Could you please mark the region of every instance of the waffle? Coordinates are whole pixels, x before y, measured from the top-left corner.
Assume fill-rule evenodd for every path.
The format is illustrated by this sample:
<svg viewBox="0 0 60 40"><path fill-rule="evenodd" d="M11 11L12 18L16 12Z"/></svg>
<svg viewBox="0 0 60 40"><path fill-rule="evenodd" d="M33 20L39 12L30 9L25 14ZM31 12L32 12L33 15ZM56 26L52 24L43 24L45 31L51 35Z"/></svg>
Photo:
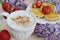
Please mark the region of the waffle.
<svg viewBox="0 0 60 40"><path fill-rule="evenodd" d="M35 4L33 2L32 7L33 8L37 8Z"/></svg>
<svg viewBox="0 0 60 40"><path fill-rule="evenodd" d="M57 13L50 13L50 14L45 16L45 19L49 21L55 21L59 19L59 14Z"/></svg>
<svg viewBox="0 0 60 40"><path fill-rule="evenodd" d="M38 18L42 18L44 16L42 12L38 9L36 8L32 8L31 12Z"/></svg>

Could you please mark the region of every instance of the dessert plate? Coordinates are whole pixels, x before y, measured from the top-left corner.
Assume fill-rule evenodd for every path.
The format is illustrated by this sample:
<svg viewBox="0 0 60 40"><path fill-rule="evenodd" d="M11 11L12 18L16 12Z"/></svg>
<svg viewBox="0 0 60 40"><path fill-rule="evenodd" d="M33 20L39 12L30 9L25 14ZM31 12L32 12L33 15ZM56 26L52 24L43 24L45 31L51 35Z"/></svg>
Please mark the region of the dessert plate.
<svg viewBox="0 0 60 40"><path fill-rule="evenodd" d="M38 23L46 24L47 23L55 24L59 22L60 22L60 17L59 15L59 20L55 21L48 21L43 18L36 18ZM30 11L31 11L32 7L32 4L28 5L27 9L25 10ZM56 8L55 9L56 11Z"/></svg>

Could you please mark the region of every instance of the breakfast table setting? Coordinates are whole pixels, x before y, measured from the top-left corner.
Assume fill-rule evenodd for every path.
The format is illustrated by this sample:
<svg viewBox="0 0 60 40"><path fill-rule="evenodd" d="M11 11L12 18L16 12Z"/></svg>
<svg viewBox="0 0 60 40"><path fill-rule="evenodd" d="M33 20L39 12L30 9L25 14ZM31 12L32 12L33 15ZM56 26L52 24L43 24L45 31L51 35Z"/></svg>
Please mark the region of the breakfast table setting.
<svg viewBox="0 0 60 40"><path fill-rule="evenodd" d="M0 3L0 40L60 40L60 0L1 0Z"/></svg>

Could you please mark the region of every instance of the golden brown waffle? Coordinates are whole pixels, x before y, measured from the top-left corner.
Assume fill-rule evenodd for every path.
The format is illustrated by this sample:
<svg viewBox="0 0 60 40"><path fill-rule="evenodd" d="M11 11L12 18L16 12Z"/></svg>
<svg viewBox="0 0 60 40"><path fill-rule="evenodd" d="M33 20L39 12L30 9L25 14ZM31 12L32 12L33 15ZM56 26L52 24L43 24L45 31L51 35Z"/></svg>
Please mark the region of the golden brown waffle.
<svg viewBox="0 0 60 40"><path fill-rule="evenodd" d="M42 18L44 16L42 12L38 9L36 8L32 8L31 11L37 18Z"/></svg>
<svg viewBox="0 0 60 40"><path fill-rule="evenodd" d="M32 7L33 8L37 8L35 4L33 2Z"/></svg>
<svg viewBox="0 0 60 40"><path fill-rule="evenodd" d="M50 14L45 16L45 19L49 21L55 21L59 19L59 14L57 13L50 13Z"/></svg>

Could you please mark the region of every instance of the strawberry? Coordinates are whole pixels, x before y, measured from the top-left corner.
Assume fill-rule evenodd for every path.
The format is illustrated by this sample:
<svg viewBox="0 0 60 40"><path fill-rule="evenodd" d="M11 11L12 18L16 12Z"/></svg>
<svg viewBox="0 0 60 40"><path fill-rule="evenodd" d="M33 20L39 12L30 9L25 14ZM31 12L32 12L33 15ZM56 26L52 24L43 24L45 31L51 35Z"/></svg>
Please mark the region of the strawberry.
<svg viewBox="0 0 60 40"><path fill-rule="evenodd" d="M44 6L42 9L43 14L46 15L50 13L51 9L49 6Z"/></svg>
<svg viewBox="0 0 60 40"><path fill-rule="evenodd" d="M14 11L12 12L20 10L20 8L16 7L12 10Z"/></svg>
<svg viewBox="0 0 60 40"><path fill-rule="evenodd" d="M9 32L6 30L2 30L0 33L0 40L10 40L11 37Z"/></svg>
<svg viewBox="0 0 60 40"><path fill-rule="evenodd" d="M11 5L7 2L5 3L3 3L2 6L3 10L9 13L11 13Z"/></svg>
<svg viewBox="0 0 60 40"><path fill-rule="evenodd" d="M35 3L37 8L40 8L42 5L42 1L39 1Z"/></svg>

